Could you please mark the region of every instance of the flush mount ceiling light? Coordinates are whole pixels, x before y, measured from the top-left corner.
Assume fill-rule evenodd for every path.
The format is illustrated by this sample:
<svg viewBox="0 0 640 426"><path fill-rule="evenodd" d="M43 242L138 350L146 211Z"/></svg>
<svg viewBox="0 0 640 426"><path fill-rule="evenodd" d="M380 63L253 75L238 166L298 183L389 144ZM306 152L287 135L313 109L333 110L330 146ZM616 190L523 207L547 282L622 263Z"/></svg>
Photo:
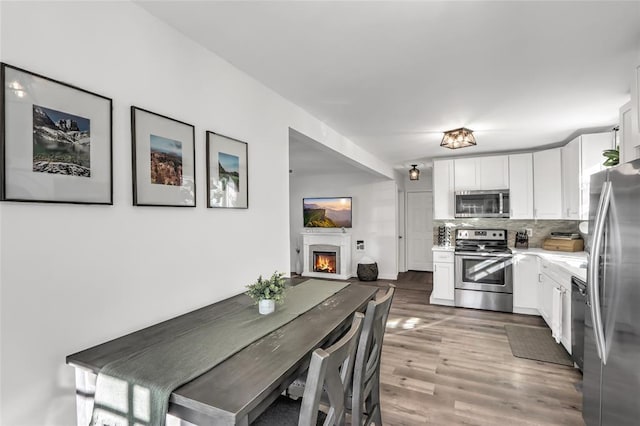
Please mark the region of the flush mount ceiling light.
<svg viewBox="0 0 640 426"><path fill-rule="evenodd" d="M411 164L412 168L409 171L409 179L412 181L419 180L420 169L417 169L417 164Z"/></svg>
<svg viewBox="0 0 640 426"><path fill-rule="evenodd" d="M444 135L441 144L442 147L453 149L461 148L476 145L476 141L472 130L463 127L456 129L444 132Z"/></svg>

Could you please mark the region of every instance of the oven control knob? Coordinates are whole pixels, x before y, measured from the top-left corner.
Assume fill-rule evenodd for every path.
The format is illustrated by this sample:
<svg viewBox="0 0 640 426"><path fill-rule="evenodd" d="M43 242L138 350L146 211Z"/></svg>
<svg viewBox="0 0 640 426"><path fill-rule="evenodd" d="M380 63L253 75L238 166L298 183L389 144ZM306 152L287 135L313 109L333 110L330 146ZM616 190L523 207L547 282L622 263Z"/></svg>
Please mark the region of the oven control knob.
<svg viewBox="0 0 640 426"><path fill-rule="evenodd" d="M493 237L496 237L496 233L493 233Z"/></svg>

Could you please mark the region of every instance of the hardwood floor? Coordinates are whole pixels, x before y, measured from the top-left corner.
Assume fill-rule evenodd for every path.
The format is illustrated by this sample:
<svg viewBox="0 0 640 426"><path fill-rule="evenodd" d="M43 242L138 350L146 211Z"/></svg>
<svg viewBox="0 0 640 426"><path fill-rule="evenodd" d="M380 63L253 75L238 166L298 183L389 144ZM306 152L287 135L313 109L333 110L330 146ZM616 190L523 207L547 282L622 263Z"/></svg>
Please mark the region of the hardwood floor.
<svg viewBox="0 0 640 426"><path fill-rule="evenodd" d="M584 425L581 415L582 395L576 388L581 382L581 375L578 369L552 364L517 358L512 355L504 328L505 324L545 325L540 317L517 315L430 305L428 299L432 286L432 273L408 272L400 275L387 326L381 365L381 392L383 421L385 425L566 425Z"/></svg>

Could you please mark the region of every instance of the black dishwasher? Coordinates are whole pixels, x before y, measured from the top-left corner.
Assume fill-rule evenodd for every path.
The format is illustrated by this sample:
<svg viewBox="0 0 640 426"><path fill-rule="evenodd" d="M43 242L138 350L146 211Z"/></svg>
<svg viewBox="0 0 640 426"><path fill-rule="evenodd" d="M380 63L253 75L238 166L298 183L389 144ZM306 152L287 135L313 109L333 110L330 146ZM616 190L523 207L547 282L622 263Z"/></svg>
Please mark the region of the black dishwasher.
<svg viewBox="0 0 640 426"><path fill-rule="evenodd" d="M572 327L572 357L574 362L582 372L583 371L584 345L585 313L587 301L587 290L586 283L576 276L572 277L571 305Z"/></svg>

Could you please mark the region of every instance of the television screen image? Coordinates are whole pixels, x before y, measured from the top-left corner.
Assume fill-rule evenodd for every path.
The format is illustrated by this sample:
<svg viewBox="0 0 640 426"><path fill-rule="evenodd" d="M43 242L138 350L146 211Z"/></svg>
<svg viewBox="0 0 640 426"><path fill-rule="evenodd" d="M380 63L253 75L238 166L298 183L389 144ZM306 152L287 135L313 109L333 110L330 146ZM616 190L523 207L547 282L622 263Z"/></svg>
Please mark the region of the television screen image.
<svg viewBox="0 0 640 426"><path fill-rule="evenodd" d="M341 197L325 198L303 198L304 227L311 228L352 228L352 197Z"/></svg>

